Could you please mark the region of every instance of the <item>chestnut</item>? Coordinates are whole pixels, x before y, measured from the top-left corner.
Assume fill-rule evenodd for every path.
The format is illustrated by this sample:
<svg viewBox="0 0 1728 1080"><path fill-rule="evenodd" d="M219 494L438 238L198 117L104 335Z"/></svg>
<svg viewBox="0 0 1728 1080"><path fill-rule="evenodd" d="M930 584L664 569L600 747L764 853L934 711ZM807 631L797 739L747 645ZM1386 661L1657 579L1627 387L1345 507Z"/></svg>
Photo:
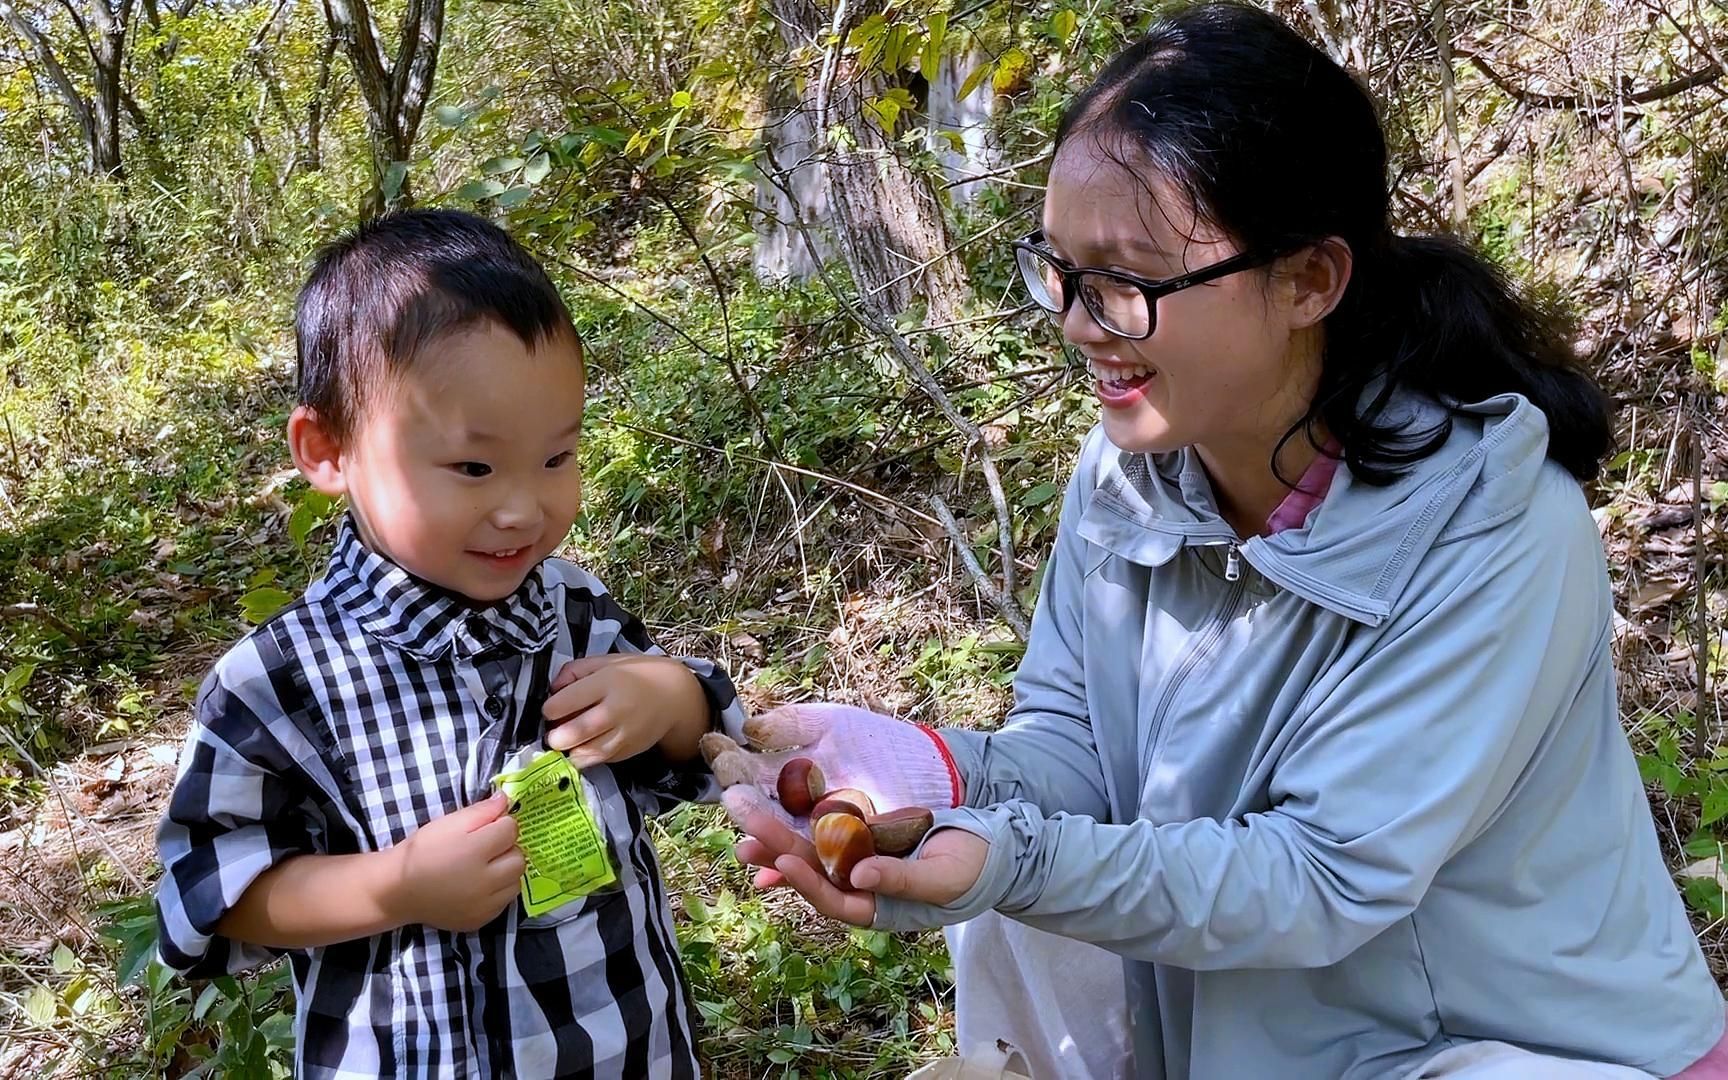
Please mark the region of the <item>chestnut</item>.
<svg viewBox="0 0 1728 1080"><path fill-rule="evenodd" d="M816 803L825 794L826 788L824 777L819 767L809 758L797 757L789 760L783 765L777 780L777 795L783 807L790 813L797 816L804 816L810 814Z"/></svg>
<svg viewBox="0 0 1728 1080"><path fill-rule="evenodd" d="M933 815L929 809L921 807L905 807L865 819L877 853L892 856L902 856L913 851L933 826Z"/></svg>
<svg viewBox="0 0 1728 1080"><path fill-rule="evenodd" d="M875 854L875 848L870 829L863 820L848 813L829 813L816 821L811 831L818 856L829 879L840 888L851 889L851 873L858 862Z"/></svg>

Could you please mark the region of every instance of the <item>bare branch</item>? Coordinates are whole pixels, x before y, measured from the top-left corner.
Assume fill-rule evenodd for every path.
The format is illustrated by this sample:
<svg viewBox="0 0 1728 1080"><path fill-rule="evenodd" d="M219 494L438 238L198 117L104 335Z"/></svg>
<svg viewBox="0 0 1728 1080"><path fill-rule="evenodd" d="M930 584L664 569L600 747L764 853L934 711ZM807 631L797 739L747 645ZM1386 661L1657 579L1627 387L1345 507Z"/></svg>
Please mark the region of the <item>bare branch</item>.
<svg viewBox="0 0 1728 1080"><path fill-rule="evenodd" d="M1605 108L1606 95L1596 100L1580 94L1553 94L1536 92L1517 86L1494 69L1482 55L1455 45L1454 51L1468 59L1475 68L1504 92L1521 103L1540 108L1596 112ZM1714 61L1699 70L1650 88L1625 94L1621 100L1629 104L1646 104L1673 97L1699 87L1712 84L1723 76L1723 68Z"/></svg>
<svg viewBox="0 0 1728 1080"><path fill-rule="evenodd" d="M4 22L31 48L42 71L60 94L77 121L87 144L94 145L95 133L94 118L90 103L73 83L56 56L51 45L29 20L19 13L9 0L0 0L0 21Z"/></svg>
<svg viewBox="0 0 1728 1080"><path fill-rule="evenodd" d="M0 606L0 618L31 618L44 623L60 633L76 646L82 648L90 644L88 637L60 617L32 602L21 602Z"/></svg>
<svg viewBox="0 0 1728 1080"><path fill-rule="evenodd" d="M975 585L997 610L1022 642L1029 640L1031 628L1017 602L997 585L981 567L971 549L971 545L952 513L940 496L931 496L931 504Z"/></svg>

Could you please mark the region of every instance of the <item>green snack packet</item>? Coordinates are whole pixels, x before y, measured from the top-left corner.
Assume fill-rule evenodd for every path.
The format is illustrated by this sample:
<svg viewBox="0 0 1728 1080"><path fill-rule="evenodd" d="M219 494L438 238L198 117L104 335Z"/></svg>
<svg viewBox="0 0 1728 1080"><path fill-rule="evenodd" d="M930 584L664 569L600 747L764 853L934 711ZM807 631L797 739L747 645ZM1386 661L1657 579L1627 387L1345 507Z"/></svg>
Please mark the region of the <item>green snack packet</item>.
<svg viewBox="0 0 1728 1080"><path fill-rule="evenodd" d="M540 915L612 884L619 878L605 837L589 805L580 771L562 752L531 746L513 756L506 764L514 767L494 777L492 783L509 798L509 813L518 821L518 844L525 855L526 868L522 880L522 898L527 916Z"/></svg>

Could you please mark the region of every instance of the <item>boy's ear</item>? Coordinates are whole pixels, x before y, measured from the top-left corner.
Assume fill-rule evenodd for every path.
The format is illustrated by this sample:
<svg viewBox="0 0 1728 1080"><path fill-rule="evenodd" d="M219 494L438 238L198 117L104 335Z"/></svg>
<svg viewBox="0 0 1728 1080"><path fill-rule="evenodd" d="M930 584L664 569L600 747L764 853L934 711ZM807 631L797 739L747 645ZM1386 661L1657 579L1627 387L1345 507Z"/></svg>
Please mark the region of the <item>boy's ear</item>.
<svg viewBox="0 0 1728 1080"><path fill-rule="evenodd" d="M323 423L315 410L303 405L293 409L287 425L287 438L293 462L314 490L337 497L346 494L346 485L342 467L340 443Z"/></svg>

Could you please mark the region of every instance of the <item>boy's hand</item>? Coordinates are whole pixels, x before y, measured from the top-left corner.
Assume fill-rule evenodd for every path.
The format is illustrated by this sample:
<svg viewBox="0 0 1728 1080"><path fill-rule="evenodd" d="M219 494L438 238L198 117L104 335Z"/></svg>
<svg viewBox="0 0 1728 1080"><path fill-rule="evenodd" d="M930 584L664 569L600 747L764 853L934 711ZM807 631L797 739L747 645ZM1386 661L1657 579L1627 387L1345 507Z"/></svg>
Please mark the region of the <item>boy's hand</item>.
<svg viewBox="0 0 1728 1080"><path fill-rule="evenodd" d="M516 845L517 824L506 812L508 802L501 793L424 824L400 844L388 850L396 864L385 905L402 924L420 923L451 931L473 931L487 924L509 905L518 893L526 862Z"/></svg>
<svg viewBox="0 0 1728 1080"><path fill-rule="evenodd" d="M625 760L658 745L674 762L695 756L697 741L707 728L710 708L695 676L683 663L670 657L641 654L610 654L570 661L555 675L543 712L551 727L545 739L549 748L566 751L578 767Z"/></svg>

